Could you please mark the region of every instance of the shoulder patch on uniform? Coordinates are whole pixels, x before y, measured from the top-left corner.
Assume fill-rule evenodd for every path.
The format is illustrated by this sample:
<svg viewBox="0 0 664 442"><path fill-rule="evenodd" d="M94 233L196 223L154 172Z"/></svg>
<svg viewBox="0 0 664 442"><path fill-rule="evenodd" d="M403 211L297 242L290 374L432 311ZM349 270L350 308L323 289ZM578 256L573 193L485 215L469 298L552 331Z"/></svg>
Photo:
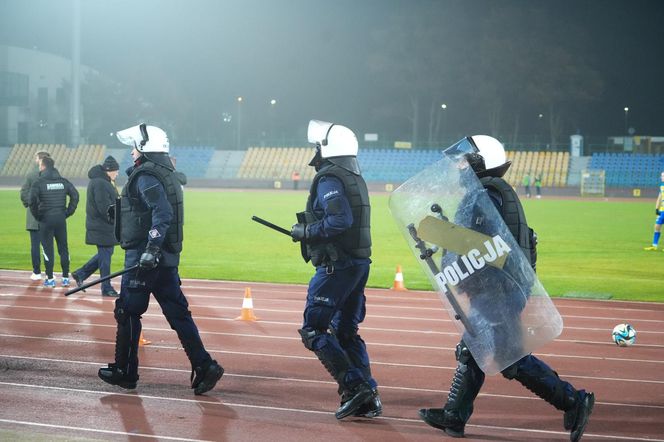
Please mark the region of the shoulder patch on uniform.
<svg viewBox="0 0 664 442"><path fill-rule="evenodd" d="M157 229L153 229L148 232L149 236L153 239L157 238L161 236L158 230Z"/></svg>
<svg viewBox="0 0 664 442"><path fill-rule="evenodd" d="M339 193L339 191L337 190L331 190L323 195L323 199L327 199L335 195L338 195Z"/></svg>

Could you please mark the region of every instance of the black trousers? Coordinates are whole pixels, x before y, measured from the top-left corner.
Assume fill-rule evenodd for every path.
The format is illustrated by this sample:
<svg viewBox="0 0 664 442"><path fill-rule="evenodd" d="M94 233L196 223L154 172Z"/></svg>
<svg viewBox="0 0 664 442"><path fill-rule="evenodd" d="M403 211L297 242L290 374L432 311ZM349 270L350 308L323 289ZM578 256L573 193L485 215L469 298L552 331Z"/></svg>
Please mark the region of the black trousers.
<svg viewBox="0 0 664 442"><path fill-rule="evenodd" d="M46 274L48 279L53 279L54 259L53 239L55 239L62 269L62 277L68 277L70 264L67 241L66 219L64 218L53 218L40 221L40 238L45 256L45 264Z"/></svg>
<svg viewBox="0 0 664 442"><path fill-rule="evenodd" d="M170 326L176 333L191 363L192 368L207 366L212 359L202 343L198 328L193 319L190 312L188 302L180 287L181 283L177 267L159 267L141 274L136 271L132 271L122 275L120 296L115 303L115 318L117 323L115 363L132 377L138 375L138 349L140 334L142 329L141 316L147 311L151 294L153 294ZM132 266L137 262L142 250L127 250L125 254L125 268Z"/></svg>

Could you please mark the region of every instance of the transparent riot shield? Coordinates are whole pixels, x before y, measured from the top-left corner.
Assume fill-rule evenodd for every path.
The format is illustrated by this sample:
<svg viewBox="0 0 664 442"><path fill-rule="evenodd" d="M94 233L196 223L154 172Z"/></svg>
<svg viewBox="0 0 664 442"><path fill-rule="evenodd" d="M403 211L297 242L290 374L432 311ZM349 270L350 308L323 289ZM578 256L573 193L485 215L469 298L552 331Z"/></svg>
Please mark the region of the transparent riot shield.
<svg viewBox="0 0 664 442"><path fill-rule="evenodd" d="M439 293L445 307L463 336L465 342L482 370L487 374L496 374L516 361L559 336L562 330L562 318L487 193L470 167L462 168L457 160L445 157L408 180L391 194L389 204L391 212L414 254L434 287Z"/></svg>

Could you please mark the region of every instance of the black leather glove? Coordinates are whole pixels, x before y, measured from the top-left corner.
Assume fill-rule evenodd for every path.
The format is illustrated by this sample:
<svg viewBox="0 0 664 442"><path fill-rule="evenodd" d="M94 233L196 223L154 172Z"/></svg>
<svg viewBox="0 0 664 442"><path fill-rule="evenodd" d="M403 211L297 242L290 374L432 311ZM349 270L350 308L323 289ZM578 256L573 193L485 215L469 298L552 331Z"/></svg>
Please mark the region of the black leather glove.
<svg viewBox="0 0 664 442"><path fill-rule="evenodd" d="M145 271L154 269L158 264L161 253L159 247L154 245L148 244L144 252L141 256L139 260L139 269Z"/></svg>
<svg viewBox="0 0 664 442"><path fill-rule="evenodd" d="M660 210L659 209L655 209L655 211L656 215L660 215Z"/></svg>
<svg viewBox="0 0 664 442"><path fill-rule="evenodd" d="M110 224L114 223L115 219L115 205L109 205L107 209L107 218Z"/></svg>
<svg viewBox="0 0 664 442"><path fill-rule="evenodd" d="M293 242L297 242L306 240L307 238L307 225L303 223L297 223L292 226L291 233L290 233L293 240Z"/></svg>

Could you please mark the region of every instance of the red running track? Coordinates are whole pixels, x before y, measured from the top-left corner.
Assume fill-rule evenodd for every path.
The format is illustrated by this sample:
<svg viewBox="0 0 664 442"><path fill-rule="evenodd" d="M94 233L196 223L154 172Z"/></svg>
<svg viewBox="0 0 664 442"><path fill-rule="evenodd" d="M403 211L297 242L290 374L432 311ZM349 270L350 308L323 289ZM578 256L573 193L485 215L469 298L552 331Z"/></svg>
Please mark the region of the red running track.
<svg viewBox="0 0 664 442"><path fill-rule="evenodd" d="M195 396L189 388L189 365L175 334L169 327L154 299L143 319L144 335L153 343L140 349L140 383L136 390L128 391L105 384L96 377L97 369L113 359L114 345L113 299L102 298L98 289L64 298L62 288L45 289L29 280L29 272L0 271L0 440L94 439L101 440L326 441L440 441L446 435L418 420L417 409L443 405L455 365L453 350L459 336L435 292L367 290L367 318L360 331L369 348L374 375L379 383L385 411L381 418L335 420L333 413L338 405L336 386L313 354L303 348L298 333L306 290L306 286L198 280L183 280L183 287L207 348L227 371L215 389L204 396ZM554 301L564 318L565 330L559 338L536 353L576 387L596 392L596 406L583 440L664 441L664 304L558 299ZM562 425L562 414L514 381L494 376L488 377L467 428L467 440L499 441L570 440ZM636 346L618 349L609 338L614 324L629 321L638 331ZM257 322L238 321L245 288L250 286Z"/></svg>

